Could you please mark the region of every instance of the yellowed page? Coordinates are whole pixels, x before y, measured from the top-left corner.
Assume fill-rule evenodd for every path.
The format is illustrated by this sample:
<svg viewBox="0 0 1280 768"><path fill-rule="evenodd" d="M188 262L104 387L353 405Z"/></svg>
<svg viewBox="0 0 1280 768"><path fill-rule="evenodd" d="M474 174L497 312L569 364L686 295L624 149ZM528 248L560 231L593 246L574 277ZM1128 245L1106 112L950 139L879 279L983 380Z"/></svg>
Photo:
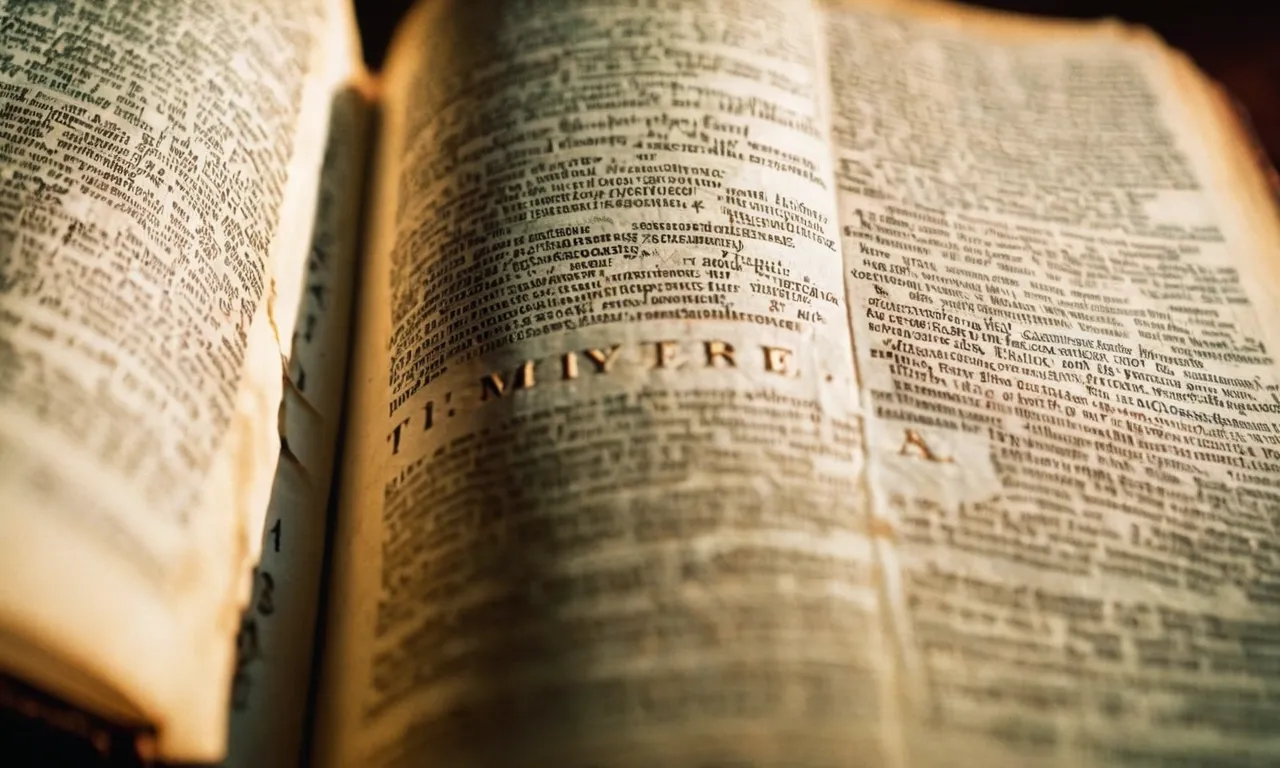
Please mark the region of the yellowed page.
<svg viewBox="0 0 1280 768"><path fill-rule="evenodd" d="M537 2L422 3L401 32L388 69L355 368L324 677L313 753L321 765L532 765L887 764L893 749L883 692L893 668L879 647L876 590L859 480L861 453L835 222L818 20L811 5L787 1L627 4Z"/></svg>
<svg viewBox="0 0 1280 768"><path fill-rule="evenodd" d="M118 719L155 727L159 755L178 760L216 760L225 748L227 705L240 605L246 599L279 444L276 416L311 224L330 93L352 62L329 46L351 31L340 2L220 2L203 4L27 4L7 9L0 45L9 58L0 79L3 161L0 172L0 656L5 671Z"/></svg>
<svg viewBox="0 0 1280 768"><path fill-rule="evenodd" d="M1037 22L936 4L869 2L832 7L827 17L835 163L854 341L861 380L873 517L894 533L878 547L910 716L904 724L910 766L1272 765L1280 759L1274 686L1278 626L1274 512L1280 505L1280 422L1275 209L1220 99L1198 72L1147 33L1110 22L1089 25Z"/></svg>
<svg viewBox="0 0 1280 768"><path fill-rule="evenodd" d="M233 681L229 752L223 766L299 765L307 735L305 728L310 701L317 615L322 601L321 586L336 449L347 375L347 356L357 270L358 242L370 124L375 98L371 79L365 76L340 91L331 104L328 141L316 209L316 224L307 261L304 296L298 311L279 421L282 449L263 531L261 558L254 571L253 591L236 637L237 659Z"/></svg>

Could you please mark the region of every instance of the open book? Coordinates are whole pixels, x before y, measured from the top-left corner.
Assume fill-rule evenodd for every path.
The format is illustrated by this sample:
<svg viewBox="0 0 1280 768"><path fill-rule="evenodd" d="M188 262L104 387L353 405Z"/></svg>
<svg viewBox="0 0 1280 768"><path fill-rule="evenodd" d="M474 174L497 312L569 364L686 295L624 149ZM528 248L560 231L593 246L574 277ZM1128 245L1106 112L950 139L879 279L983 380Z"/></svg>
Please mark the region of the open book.
<svg viewBox="0 0 1280 768"><path fill-rule="evenodd" d="M25 686L147 735L147 752L166 760L319 765L815 766L1276 765L1280 752L1280 236L1272 193L1226 100L1191 64L1146 32L1116 23L1055 23L926 2L768 0L423 1L403 23L381 76L361 73L350 10L337 1L10 4L0 29L0 671Z"/></svg>

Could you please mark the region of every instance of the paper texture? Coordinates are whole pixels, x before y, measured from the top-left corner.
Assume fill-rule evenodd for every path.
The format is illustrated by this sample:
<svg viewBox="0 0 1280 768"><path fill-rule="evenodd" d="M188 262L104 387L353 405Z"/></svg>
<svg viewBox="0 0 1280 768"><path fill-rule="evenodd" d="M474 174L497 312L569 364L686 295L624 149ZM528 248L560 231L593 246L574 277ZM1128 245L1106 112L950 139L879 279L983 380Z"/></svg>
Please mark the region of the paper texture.
<svg viewBox="0 0 1280 768"><path fill-rule="evenodd" d="M230 744L225 766L298 765L302 755L311 686L317 615L322 599L321 584L328 530L329 503L345 386L365 168L373 103L370 82L363 78L340 91L331 105L328 140L315 214L316 224L307 260L304 297L298 311L279 421L282 448L263 531L262 555L253 573L253 591L236 637L236 670L232 682Z"/></svg>
<svg viewBox="0 0 1280 768"><path fill-rule="evenodd" d="M279 329L271 316L276 295L290 299L305 256L329 94L338 64L323 49L336 38L334 3L252 3L227 0L215 3L12 3L3 9L0 138L4 142L0 204L0 592L1 661L7 670L122 719L155 725L162 755L182 759L215 759L223 749L232 637L261 523L278 443L274 420L293 313Z"/></svg>
<svg viewBox="0 0 1280 768"><path fill-rule="evenodd" d="M166 757L217 758L229 687L240 713L231 765L295 759L302 736L314 610L350 317L358 318L315 755L323 765L548 763L935 766L1267 764L1280 758L1272 685L1279 649L1274 510L1280 508L1280 382L1275 367L1279 229L1263 182L1222 101L1192 67L1148 35L1117 24L1042 23L926 2L424 2L402 27L385 77L359 303L350 311L364 138L340 101L334 112L328 183L316 194L329 99L355 68L352 22L331 3L255 5L33 5L7 11L0 49L16 52L0 79L0 499L0 575L0 665L124 720L156 724Z"/></svg>
<svg viewBox="0 0 1280 768"><path fill-rule="evenodd" d="M517 753L534 761L611 759L643 765L716 758L763 766L786 758L809 765L1104 765L1189 758L1223 765L1274 758L1268 681L1275 621L1271 514L1280 477L1274 349L1275 217L1201 78L1157 41L1119 25L1038 23L932 4L660 3L644 11L606 2L431 5L415 14L392 54L358 360L318 753L332 764L407 765L424 755L466 766Z"/></svg>
<svg viewBox="0 0 1280 768"><path fill-rule="evenodd" d="M877 643L876 593L859 479L861 447L837 238L818 18L809 5L787 2L623 5L618 3L426 3L406 25L391 58L360 327L326 670L315 755L328 765L492 764L515 755L530 763L690 764L718 760L881 761L889 659Z"/></svg>
<svg viewBox="0 0 1280 768"><path fill-rule="evenodd" d="M1273 268L1274 216L1242 217L1251 180L1221 182L1233 148L1215 134L1213 114L1197 114L1205 86L1156 41L1114 24L1069 28L1017 24L983 14L906 6L834 10L828 17L837 183L875 516L894 531L879 550L886 573L885 615L892 617L911 715L907 728L910 765L1265 765L1277 760L1276 707L1268 694L1278 620L1272 551L1280 475Z"/></svg>

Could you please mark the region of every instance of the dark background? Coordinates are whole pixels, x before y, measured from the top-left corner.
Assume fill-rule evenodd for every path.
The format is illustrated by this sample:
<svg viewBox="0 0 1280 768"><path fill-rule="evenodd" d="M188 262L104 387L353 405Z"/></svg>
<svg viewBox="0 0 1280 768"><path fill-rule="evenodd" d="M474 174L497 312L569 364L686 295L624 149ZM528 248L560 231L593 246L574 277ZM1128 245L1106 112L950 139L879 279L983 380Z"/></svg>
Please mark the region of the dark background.
<svg viewBox="0 0 1280 768"><path fill-rule="evenodd" d="M1113 16L1152 27L1172 45L1190 54L1209 75L1221 82L1249 114L1255 132L1274 165L1280 165L1280 4L1273 0L1219 0L1207 3L1178 0L1008 0L992 2L972 2L967 4L1046 15L1091 18ZM368 62L375 68L381 61L393 28L413 0L355 0Z"/></svg>
<svg viewBox="0 0 1280 768"><path fill-rule="evenodd" d="M1270 0L1221 0L1211 3L1181 3L1177 0L1007 0L972 4L1039 14L1083 18L1113 16L1152 27L1174 46L1188 52L1207 73L1221 83L1250 116L1254 133L1274 164L1280 166L1280 4ZM16 716L2 704L14 691L15 681L0 681L0 765L117 766L137 765L128 737L103 723L86 723L86 727L108 737L110 758L104 760L88 742L71 739ZM412 0L355 0L367 61L375 70L380 64L392 31Z"/></svg>

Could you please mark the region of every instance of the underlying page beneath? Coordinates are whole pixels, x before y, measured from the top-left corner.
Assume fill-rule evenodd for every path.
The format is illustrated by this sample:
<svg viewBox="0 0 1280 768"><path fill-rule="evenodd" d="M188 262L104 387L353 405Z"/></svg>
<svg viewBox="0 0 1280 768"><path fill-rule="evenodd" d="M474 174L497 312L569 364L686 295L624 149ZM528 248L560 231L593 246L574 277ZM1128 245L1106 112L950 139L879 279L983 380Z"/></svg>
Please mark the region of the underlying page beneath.
<svg viewBox="0 0 1280 768"><path fill-rule="evenodd" d="M7 671L114 718L157 727L159 753L177 759L217 759L225 745L226 702L233 661L233 639L278 450L276 414L314 202L331 84L347 61L332 55L336 1L264 2L10 4L0 36L6 62L0 74L0 465L0 662ZM274 318L276 300L289 309Z"/></svg>
<svg viewBox="0 0 1280 768"><path fill-rule="evenodd" d="M826 18L840 220L866 431L873 516L895 532L880 551L887 576L885 614L891 618L912 717L907 750L912 766L1262 765L1280 760L1280 709L1275 681L1280 657L1280 565L1275 516L1280 504L1280 384L1273 356L1278 345L1276 218L1254 170L1247 170L1203 79L1154 39L1113 24L1090 26L1035 24L934 5L868 4L831 10Z"/></svg>
<svg viewBox="0 0 1280 768"><path fill-rule="evenodd" d="M782 0L629 3L425 2L405 25L385 80L385 109L356 359L326 658L315 754L325 765L595 764L643 766L799 762L812 766L885 765L893 743L884 737L889 674L879 643L876 590L861 484L860 442L835 214L816 15L810 5Z"/></svg>
<svg viewBox="0 0 1280 768"><path fill-rule="evenodd" d="M335 95L330 110L328 135L302 297L299 305L278 421L281 451L264 526L261 558L253 572L253 589L236 638L236 669L232 680L230 738L225 766L299 766L308 734L305 730L312 687L313 658L329 522L328 514L348 367L348 352L358 259L365 172L375 95L373 80L364 72Z"/></svg>

